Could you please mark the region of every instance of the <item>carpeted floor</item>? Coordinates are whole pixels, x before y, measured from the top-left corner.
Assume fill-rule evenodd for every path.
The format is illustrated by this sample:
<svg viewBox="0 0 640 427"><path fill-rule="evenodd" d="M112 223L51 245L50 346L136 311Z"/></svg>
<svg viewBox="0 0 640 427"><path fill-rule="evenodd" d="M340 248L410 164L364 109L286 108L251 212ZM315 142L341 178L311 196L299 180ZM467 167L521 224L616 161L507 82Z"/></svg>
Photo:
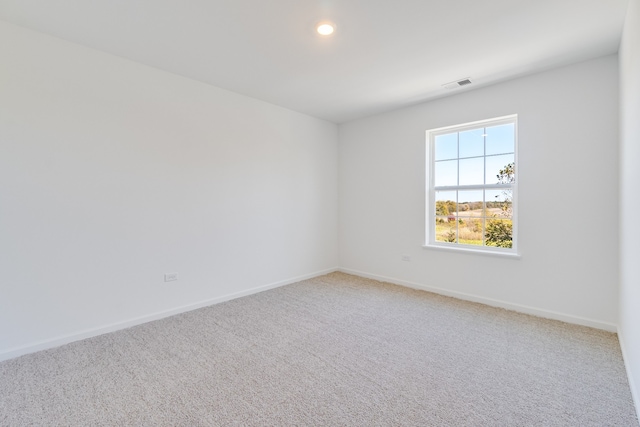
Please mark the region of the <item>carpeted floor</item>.
<svg viewBox="0 0 640 427"><path fill-rule="evenodd" d="M638 426L616 334L538 318L339 273L332 274L0 363L0 426L96 426L352 426Z"/></svg>

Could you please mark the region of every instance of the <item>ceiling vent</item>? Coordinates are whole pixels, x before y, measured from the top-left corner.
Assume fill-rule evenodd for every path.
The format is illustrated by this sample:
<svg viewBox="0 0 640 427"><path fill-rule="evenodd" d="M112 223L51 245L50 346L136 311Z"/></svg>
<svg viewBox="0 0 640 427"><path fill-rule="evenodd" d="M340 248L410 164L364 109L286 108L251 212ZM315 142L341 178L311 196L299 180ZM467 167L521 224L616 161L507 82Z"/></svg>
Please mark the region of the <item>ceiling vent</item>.
<svg viewBox="0 0 640 427"><path fill-rule="evenodd" d="M442 85L444 88L448 89L452 89L468 85L472 83L471 79L469 78L464 78L459 80Z"/></svg>

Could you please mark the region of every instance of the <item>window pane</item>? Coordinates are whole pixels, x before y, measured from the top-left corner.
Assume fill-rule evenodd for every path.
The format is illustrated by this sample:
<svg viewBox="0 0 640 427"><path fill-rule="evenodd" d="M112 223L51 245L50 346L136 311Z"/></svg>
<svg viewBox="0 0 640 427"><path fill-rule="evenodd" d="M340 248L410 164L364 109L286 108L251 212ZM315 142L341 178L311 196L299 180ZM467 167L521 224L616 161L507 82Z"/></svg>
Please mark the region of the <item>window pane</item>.
<svg viewBox="0 0 640 427"><path fill-rule="evenodd" d="M469 216L480 216L482 212L483 192L482 190L467 190L463 191L458 191L458 211L460 215Z"/></svg>
<svg viewBox="0 0 640 427"><path fill-rule="evenodd" d="M450 215L454 215L456 211L456 191L436 191L435 196L436 203L435 204L435 214L438 216L442 216L446 218Z"/></svg>
<svg viewBox="0 0 640 427"><path fill-rule="evenodd" d="M458 242L462 244L474 245L483 246L483 218L461 216L458 220Z"/></svg>
<svg viewBox="0 0 640 427"><path fill-rule="evenodd" d="M513 224L511 220L503 219L492 219L486 221L485 238L485 242L486 246L490 246L506 248L512 248Z"/></svg>
<svg viewBox="0 0 640 427"><path fill-rule="evenodd" d="M458 135L456 132L451 134L440 135L435 137L435 160L438 161L439 160L454 159L458 157L457 137Z"/></svg>
<svg viewBox="0 0 640 427"><path fill-rule="evenodd" d="M456 212L457 206L456 202L457 196L457 191L437 191L435 194L436 201L435 206L436 211L435 236L436 241L455 243L457 240L457 227L456 223L457 219Z"/></svg>
<svg viewBox="0 0 640 427"><path fill-rule="evenodd" d="M486 157L486 184L509 183L514 182L514 177L515 177L513 168L514 158L514 154L510 154L506 155L502 155Z"/></svg>
<svg viewBox="0 0 640 427"><path fill-rule="evenodd" d="M515 150L515 128L513 123L486 128L486 154L489 155L494 154L513 153Z"/></svg>
<svg viewBox="0 0 640 427"><path fill-rule="evenodd" d="M465 159L459 161L460 166L460 180L459 185L480 185L484 184L484 158L482 157L480 158Z"/></svg>
<svg viewBox="0 0 640 427"><path fill-rule="evenodd" d="M457 185L458 162L456 159L451 161L443 161L435 162L434 181L434 186L444 186Z"/></svg>
<svg viewBox="0 0 640 427"><path fill-rule="evenodd" d="M453 220L451 218L438 216L436 217L435 232L435 241L442 242L457 243L457 229L455 217Z"/></svg>
<svg viewBox="0 0 640 427"><path fill-rule="evenodd" d="M484 128L461 132L459 133L460 143L459 147L460 151L459 157L462 158L480 156L484 156Z"/></svg>
<svg viewBox="0 0 640 427"><path fill-rule="evenodd" d="M513 215L512 201L513 197L511 189L505 189L503 190L486 190L486 195L487 217L494 218L504 218L511 219Z"/></svg>

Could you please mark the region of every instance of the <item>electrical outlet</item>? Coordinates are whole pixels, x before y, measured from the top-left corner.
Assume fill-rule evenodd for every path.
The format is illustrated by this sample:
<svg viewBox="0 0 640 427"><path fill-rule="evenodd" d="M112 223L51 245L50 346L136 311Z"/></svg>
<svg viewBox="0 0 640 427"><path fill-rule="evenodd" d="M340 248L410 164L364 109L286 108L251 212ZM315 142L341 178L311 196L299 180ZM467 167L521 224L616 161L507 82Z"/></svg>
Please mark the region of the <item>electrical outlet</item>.
<svg viewBox="0 0 640 427"><path fill-rule="evenodd" d="M410 262L411 261L411 257L408 255L402 255L401 257L402 261Z"/></svg>
<svg viewBox="0 0 640 427"><path fill-rule="evenodd" d="M165 282L176 281L178 280L178 273L165 273L164 276L164 280Z"/></svg>

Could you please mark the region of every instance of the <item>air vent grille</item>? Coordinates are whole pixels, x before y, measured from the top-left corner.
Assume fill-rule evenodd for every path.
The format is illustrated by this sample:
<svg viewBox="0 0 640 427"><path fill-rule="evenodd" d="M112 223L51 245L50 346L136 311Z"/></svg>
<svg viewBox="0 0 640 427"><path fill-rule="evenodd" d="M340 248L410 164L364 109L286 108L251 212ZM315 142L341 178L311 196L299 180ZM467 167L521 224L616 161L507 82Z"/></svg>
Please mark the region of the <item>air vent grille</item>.
<svg viewBox="0 0 640 427"><path fill-rule="evenodd" d="M472 83L471 79L469 78L462 78L464 79L459 79L453 82L448 83L443 85L442 86L447 89L452 89L468 85Z"/></svg>

